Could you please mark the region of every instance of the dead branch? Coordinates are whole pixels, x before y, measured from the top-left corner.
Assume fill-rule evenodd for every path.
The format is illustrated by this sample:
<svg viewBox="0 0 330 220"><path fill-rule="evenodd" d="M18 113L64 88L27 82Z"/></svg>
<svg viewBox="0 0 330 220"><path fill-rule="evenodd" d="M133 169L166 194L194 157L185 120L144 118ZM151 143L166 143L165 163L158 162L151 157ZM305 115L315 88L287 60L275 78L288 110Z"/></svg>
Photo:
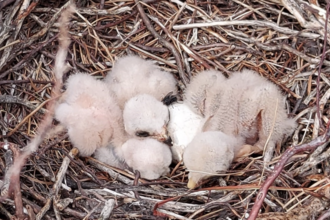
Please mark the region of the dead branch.
<svg viewBox="0 0 330 220"><path fill-rule="evenodd" d="M10 168L6 174L6 178L10 179L9 193L13 193L15 197L16 212L17 218L21 219L23 211L22 208L22 201L20 187L20 172L26 161L31 153L35 152L40 144L43 140L51 125L53 119L54 109L57 103L56 101L59 95L62 84L62 76L65 69L65 59L67 54L67 50L70 43L66 26L69 20L70 15L74 10L74 6L70 6L63 14L61 19L62 25L60 36L62 37L58 54L57 58L55 62L55 70L54 70L57 80L54 88L53 88L51 101L49 103L48 107L48 111L45 115L43 120L40 124L38 130L38 134L28 145L24 147L20 153L14 160L14 164Z"/></svg>
<svg viewBox="0 0 330 220"><path fill-rule="evenodd" d="M293 156L299 153L301 153L305 151L311 151L315 150L318 146L320 146L325 143L330 139L330 130L329 128L330 122L327 126L327 128L326 133L323 135L318 137L310 142L309 143L296 146L292 146L285 151L281 157L281 158L275 167L273 171L262 185L256 197L256 200L251 210L248 220L252 220L256 219L257 216L262 205L263 201L267 194L267 192L269 188L273 183L278 176L279 176L288 160Z"/></svg>

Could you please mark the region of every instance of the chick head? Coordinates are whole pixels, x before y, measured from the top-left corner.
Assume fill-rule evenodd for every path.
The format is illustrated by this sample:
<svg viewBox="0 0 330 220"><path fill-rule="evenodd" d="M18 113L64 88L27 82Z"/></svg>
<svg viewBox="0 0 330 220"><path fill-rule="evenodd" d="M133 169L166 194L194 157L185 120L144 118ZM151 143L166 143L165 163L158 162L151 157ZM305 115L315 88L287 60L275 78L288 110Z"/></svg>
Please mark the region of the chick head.
<svg viewBox="0 0 330 220"><path fill-rule="evenodd" d="M169 166L171 163L172 157L170 149L167 145L156 140L151 138L147 138L143 139L130 139L124 143L121 149L121 156L130 167L140 172L142 178L148 179L150 180L157 179L161 176L169 172Z"/></svg>
<svg viewBox="0 0 330 220"><path fill-rule="evenodd" d="M140 94L135 96L126 102L123 113L123 117L125 129L128 134L135 137L149 137L154 138L160 141L166 141L168 138L167 131L166 127L169 120L169 112L167 107L161 102L152 96L145 94Z"/></svg>
<svg viewBox="0 0 330 220"><path fill-rule="evenodd" d="M189 180L188 184L188 188L192 189L196 187L199 181L206 178L217 174L218 171L225 171L229 168L234 157L234 150L237 140L233 137L225 134L219 131L210 131L197 134L191 142L185 149L183 156L183 160L184 164L189 171L189 175L188 176Z"/></svg>

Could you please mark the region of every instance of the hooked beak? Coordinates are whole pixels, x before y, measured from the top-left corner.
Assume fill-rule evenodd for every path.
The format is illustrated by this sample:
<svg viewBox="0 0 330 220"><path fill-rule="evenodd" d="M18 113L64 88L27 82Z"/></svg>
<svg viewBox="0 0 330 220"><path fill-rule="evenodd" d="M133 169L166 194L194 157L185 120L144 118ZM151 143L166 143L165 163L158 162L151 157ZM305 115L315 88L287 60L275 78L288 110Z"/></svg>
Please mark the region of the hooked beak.
<svg viewBox="0 0 330 220"><path fill-rule="evenodd" d="M172 141L170 136L169 136L167 131L166 126L164 126L160 134L155 135L155 137L158 141L163 142L167 144L171 144Z"/></svg>

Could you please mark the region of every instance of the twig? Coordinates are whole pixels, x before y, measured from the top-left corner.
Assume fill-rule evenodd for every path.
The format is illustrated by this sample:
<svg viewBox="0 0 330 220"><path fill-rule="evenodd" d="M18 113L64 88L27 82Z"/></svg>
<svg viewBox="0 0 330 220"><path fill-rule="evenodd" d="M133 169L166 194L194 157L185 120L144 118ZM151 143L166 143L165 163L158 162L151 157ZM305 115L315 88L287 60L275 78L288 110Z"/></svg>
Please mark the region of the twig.
<svg viewBox="0 0 330 220"><path fill-rule="evenodd" d="M255 220L257 216L262 205L263 201L267 194L268 189L280 174L286 163L293 155L309 150L314 150L319 146L323 144L329 140L330 136L330 130L329 128L330 122L327 126L327 128L326 133L323 135L318 137L310 142L309 143L296 146L292 146L285 151L281 157L281 158L275 167L271 175L269 175L265 182L262 185L256 197L256 200L251 210L248 220Z"/></svg>
<svg viewBox="0 0 330 220"><path fill-rule="evenodd" d="M58 195L60 187L61 187L62 183L68 167L71 161L71 159L72 158L74 158L78 153L79 152L77 148L73 148L69 153L69 155L64 158L61 166L58 172L56 177L56 181L54 185L53 184L52 195L53 206L55 210L59 210L57 209L63 210L65 207L60 206L59 203L60 195ZM40 215L38 215L39 219L40 219L43 217ZM70 158L68 157L72 157Z"/></svg>
<svg viewBox="0 0 330 220"><path fill-rule="evenodd" d="M5 71L0 75L0 79L5 77L6 76L10 73L22 69L20 68L24 68L26 62L32 59L36 53L42 49L48 44L50 43L58 37L58 35L55 35L55 36L46 41L47 42L42 43L37 47L29 53L22 58L24 59L22 59L14 66ZM6 62L7 62L11 59L7 59Z"/></svg>
<svg viewBox="0 0 330 220"><path fill-rule="evenodd" d="M46 112L45 109L41 108L43 105L42 103L41 106L36 107L36 106L32 104L28 101L22 99L18 97L10 95L0 95L0 103L4 103L19 104L23 105L33 110L38 109L41 113L45 113Z"/></svg>
<svg viewBox="0 0 330 220"><path fill-rule="evenodd" d="M138 10L143 21L147 28L152 34L154 37L158 39L160 43L171 51L174 56L176 60L179 74L181 79L185 86L186 85L188 81L189 82L186 77L185 74L181 57L179 53L173 45L167 41L161 36L159 35L153 27L149 19L145 13L141 4L140 5L140 0L135 0L135 2L137 5Z"/></svg>
<svg viewBox="0 0 330 220"><path fill-rule="evenodd" d="M316 220L324 220L330 217L330 210L328 210L326 211L320 215L318 219Z"/></svg>
<svg viewBox="0 0 330 220"><path fill-rule="evenodd" d="M41 104L36 108L28 115L13 129L5 136L8 137L9 137L15 133L27 120L43 107L46 103L51 102L55 101L53 100L55 99L50 99L48 100L47 100ZM1 139L3 137L1 136L0 136ZM57 99L57 97L54 98Z"/></svg>
<svg viewBox="0 0 330 220"><path fill-rule="evenodd" d="M62 38L60 41L60 46L56 61L55 62L55 73L57 80L54 88L53 88L51 101L49 102L48 111L41 122L38 128L37 135L31 141L28 145L24 147L21 153L14 163L11 167L6 174L10 180L9 193L13 192L15 196L15 201L17 210L20 206L16 205L22 200L20 190L20 182L19 178L20 176L20 172L30 154L36 151L39 145L43 140L45 136L51 125L53 118L54 110L57 104L56 98L60 92L60 89L62 85L62 77L63 71L65 67L65 60L67 53L67 49L70 43L67 30L65 25L69 20L70 14L74 11L74 6L70 6L61 18L62 24L60 31L60 35ZM19 210L16 211L19 213Z"/></svg>
<svg viewBox="0 0 330 220"><path fill-rule="evenodd" d="M111 166L104 164L93 158L89 158L88 161L94 166L95 166L104 172L106 172L114 179L116 179L128 185L133 185L133 180L131 180L124 176L120 174L119 174L112 169L111 170ZM144 181L140 179L139 181ZM118 169L113 168L116 170ZM134 178L133 175L132 178Z"/></svg>
<svg viewBox="0 0 330 220"><path fill-rule="evenodd" d="M271 28L279 32L286 34L293 35L297 35L313 39L320 37L320 35L318 34L310 33L306 33L293 30L292 30L288 28L278 26L276 23L264 21L250 20L235 20L231 21L220 21L204 23L199 23L180 25L174 25L173 28L175 30L180 30L199 27L204 27L221 26L242 25L247 26L251 26L266 27Z"/></svg>
<svg viewBox="0 0 330 220"><path fill-rule="evenodd" d="M318 70L317 81L317 92L316 96L317 112L317 116L316 120L319 120L319 125L322 127L321 111L320 106L320 76L323 62L324 62L326 54L327 38L328 35L327 32L329 14L330 4L329 2L327 2L326 15L326 20L324 29L325 29L323 48L323 50L319 66Z"/></svg>
<svg viewBox="0 0 330 220"><path fill-rule="evenodd" d="M0 10L1 10L8 5L14 2L16 0L4 0L0 2Z"/></svg>
<svg viewBox="0 0 330 220"><path fill-rule="evenodd" d="M109 218L110 216L115 204L115 200L114 199L110 199L106 201L104 207L101 212L100 217L99 215L99 219L104 220L110 219Z"/></svg>

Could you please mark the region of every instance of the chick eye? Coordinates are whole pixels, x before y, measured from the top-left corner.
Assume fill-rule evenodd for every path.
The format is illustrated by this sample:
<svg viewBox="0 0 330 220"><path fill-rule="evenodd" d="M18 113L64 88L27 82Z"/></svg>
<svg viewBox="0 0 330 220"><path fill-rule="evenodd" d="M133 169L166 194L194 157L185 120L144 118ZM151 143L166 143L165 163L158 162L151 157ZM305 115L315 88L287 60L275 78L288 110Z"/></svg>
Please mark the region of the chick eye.
<svg viewBox="0 0 330 220"><path fill-rule="evenodd" d="M136 136L141 137L147 137L151 135L147 132L143 131L137 131L135 134Z"/></svg>

